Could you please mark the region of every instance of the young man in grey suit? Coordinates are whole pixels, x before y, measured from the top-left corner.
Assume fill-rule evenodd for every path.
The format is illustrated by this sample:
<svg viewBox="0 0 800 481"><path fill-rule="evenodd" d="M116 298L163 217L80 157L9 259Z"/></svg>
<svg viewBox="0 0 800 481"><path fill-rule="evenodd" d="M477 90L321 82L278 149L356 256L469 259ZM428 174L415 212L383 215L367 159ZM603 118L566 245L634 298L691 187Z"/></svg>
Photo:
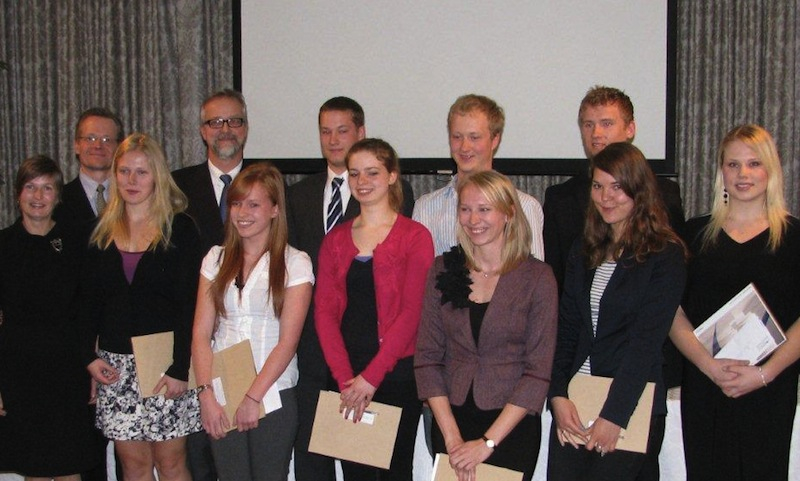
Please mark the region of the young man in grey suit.
<svg viewBox="0 0 800 481"><path fill-rule="evenodd" d="M355 100L345 97L334 97L325 102L320 109L318 119L320 148L327 165L326 171L309 176L288 188L287 195L287 217L289 229L289 244L309 254L316 273L319 249L323 238L329 229L327 220L332 199L341 198L340 215L330 227L357 216L361 210L358 203L350 194L345 158L351 146L366 136L364 110ZM331 481L335 479L334 462L332 458L308 452L308 448L319 392L328 388L330 373L322 353L314 325L312 300L298 348L299 381L297 386L298 398L299 425L294 454L294 472L296 481ZM413 192L409 183L403 180L403 215L410 216L413 210L414 201ZM334 190L338 188L339 193L334 197Z"/></svg>
<svg viewBox="0 0 800 481"><path fill-rule="evenodd" d="M172 173L175 182L188 198L187 212L195 221L199 229L204 253L213 246L222 244L224 236L224 218L226 211L224 196L227 187L243 168L243 150L248 136L247 107L242 93L228 89L213 93L201 105L199 130L207 149L207 162L177 170ZM217 475L208 438L204 431L187 436L187 462L194 481L217 481Z"/></svg>

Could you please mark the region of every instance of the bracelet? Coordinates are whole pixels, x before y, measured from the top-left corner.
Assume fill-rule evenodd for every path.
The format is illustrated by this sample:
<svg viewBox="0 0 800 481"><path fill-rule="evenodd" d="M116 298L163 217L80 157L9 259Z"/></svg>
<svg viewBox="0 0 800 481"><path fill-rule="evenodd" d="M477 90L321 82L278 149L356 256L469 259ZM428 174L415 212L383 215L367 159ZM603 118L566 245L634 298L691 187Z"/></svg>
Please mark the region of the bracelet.
<svg viewBox="0 0 800 481"><path fill-rule="evenodd" d="M212 390L213 392L213 386L210 384L204 384L197 387L197 391L198 395L204 391L207 390Z"/></svg>
<svg viewBox="0 0 800 481"><path fill-rule="evenodd" d="M760 376L764 387L768 386L767 385L767 382L763 373L763 370L761 366L758 366L758 372Z"/></svg>
<svg viewBox="0 0 800 481"><path fill-rule="evenodd" d="M253 397L247 393L245 393L245 397L249 399L258 404L260 404L261 401L258 400Z"/></svg>

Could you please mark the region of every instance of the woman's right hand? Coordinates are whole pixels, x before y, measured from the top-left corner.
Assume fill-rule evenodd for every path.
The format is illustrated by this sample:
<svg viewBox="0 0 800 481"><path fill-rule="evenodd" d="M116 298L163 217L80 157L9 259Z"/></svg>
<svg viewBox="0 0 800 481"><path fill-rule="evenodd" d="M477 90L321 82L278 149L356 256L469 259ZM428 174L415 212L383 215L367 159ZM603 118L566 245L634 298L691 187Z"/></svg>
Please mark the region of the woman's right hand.
<svg viewBox="0 0 800 481"><path fill-rule="evenodd" d="M213 439L217 440L225 437L227 432L230 427L230 423L222 407L217 401L212 390L207 389L199 392L201 419L203 427L207 434Z"/></svg>
<svg viewBox="0 0 800 481"><path fill-rule="evenodd" d="M731 366L747 366L749 363L745 360L723 359L717 359L709 357L702 368L702 372L713 382L722 389L724 389L723 383L724 384L731 381L740 375L737 372L727 369Z"/></svg>
<svg viewBox="0 0 800 481"><path fill-rule="evenodd" d="M448 453L451 468L456 472L457 481L476 481L476 468L468 469L463 469L457 466L453 454L463 447L465 443L459 434L458 437L451 439L445 441L445 446Z"/></svg>
<svg viewBox="0 0 800 481"><path fill-rule="evenodd" d="M586 444L588 441L586 428L583 426L574 403L570 399L560 396L551 398L551 405L554 422L556 423L556 431L558 440L561 446L563 446L568 443L578 450L580 444ZM577 442L582 440L582 443Z"/></svg>
<svg viewBox="0 0 800 481"><path fill-rule="evenodd" d="M98 358L91 362L87 367L87 369L94 380L107 385L115 383L119 380L119 375L118 371L103 359Z"/></svg>

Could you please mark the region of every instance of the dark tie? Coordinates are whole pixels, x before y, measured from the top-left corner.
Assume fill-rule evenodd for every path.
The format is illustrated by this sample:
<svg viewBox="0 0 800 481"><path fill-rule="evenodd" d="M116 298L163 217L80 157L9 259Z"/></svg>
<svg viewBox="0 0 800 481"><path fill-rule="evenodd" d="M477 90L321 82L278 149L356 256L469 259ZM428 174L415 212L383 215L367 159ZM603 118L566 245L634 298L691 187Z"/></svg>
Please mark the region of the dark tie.
<svg viewBox="0 0 800 481"><path fill-rule="evenodd" d="M102 213L106 206L106 201L104 195L105 188L102 183L97 185L95 199L96 203L96 207L98 218Z"/></svg>
<svg viewBox="0 0 800 481"><path fill-rule="evenodd" d="M327 234L332 228L332 227L339 223L343 216L342 203L340 188L344 180L340 178L334 178L331 183L332 193L331 200L327 212L325 231Z"/></svg>
<svg viewBox="0 0 800 481"><path fill-rule="evenodd" d="M232 177L228 174L224 174L220 176L220 178L224 185L221 195L219 205L221 218L224 224L227 217L228 212L227 197L228 190L230 185L232 181Z"/></svg>

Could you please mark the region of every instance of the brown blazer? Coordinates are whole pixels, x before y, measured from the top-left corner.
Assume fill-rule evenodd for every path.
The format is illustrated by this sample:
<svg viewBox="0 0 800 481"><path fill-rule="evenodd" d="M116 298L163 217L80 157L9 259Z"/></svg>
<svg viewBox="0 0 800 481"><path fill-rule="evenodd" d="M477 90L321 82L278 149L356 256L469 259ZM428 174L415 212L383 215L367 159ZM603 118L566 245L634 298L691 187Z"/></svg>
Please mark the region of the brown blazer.
<svg viewBox="0 0 800 481"><path fill-rule="evenodd" d="M446 395L452 405L463 405L471 386L476 405L483 410L502 409L507 402L527 409L533 413L541 413L549 385L557 328L558 295L555 279L548 265L531 257L513 271L501 276L484 317L477 347L472 334L468 308L454 308L451 302L441 305L441 291L436 287L437 275L444 270L443 256L439 256L429 272L415 358L415 371L419 397L423 399Z"/></svg>

